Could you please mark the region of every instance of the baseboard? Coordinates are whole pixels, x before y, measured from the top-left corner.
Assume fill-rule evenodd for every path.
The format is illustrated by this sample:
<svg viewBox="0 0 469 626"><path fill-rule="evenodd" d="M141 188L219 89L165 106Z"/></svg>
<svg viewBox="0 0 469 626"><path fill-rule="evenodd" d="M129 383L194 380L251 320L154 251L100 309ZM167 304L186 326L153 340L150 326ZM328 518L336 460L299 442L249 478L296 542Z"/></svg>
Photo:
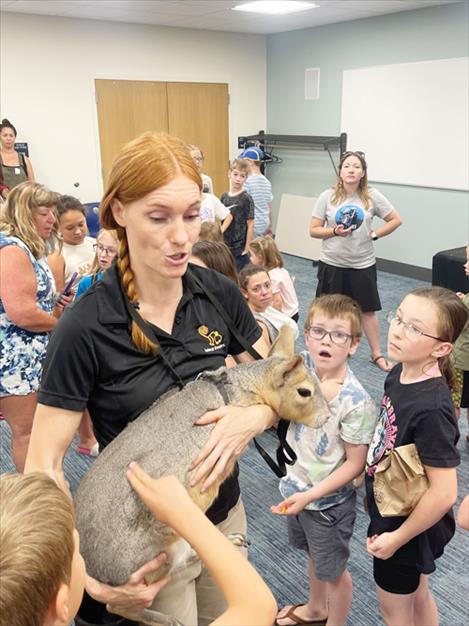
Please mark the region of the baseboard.
<svg viewBox="0 0 469 626"><path fill-rule="evenodd" d="M432 278L432 270L428 268L425 268L404 263L377 258L376 261L378 270L423 281L431 282Z"/></svg>

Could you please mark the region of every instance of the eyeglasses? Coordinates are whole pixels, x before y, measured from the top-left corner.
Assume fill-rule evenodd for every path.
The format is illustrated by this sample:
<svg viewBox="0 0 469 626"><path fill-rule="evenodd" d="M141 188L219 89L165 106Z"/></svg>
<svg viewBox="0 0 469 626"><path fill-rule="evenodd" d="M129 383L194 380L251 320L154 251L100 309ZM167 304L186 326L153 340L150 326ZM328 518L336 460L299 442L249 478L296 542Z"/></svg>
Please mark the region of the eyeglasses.
<svg viewBox="0 0 469 626"><path fill-rule="evenodd" d="M344 345L348 340L354 337L350 334L336 330L330 331L318 326L314 326L308 328L306 332L312 340L322 340L328 334L332 342L338 345Z"/></svg>
<svg viewBox="0 0 469 626"><path fill-rule="evenodd" d="M195 156L194 155L193 160L198 162L202 162L204 161L204 157L202 156Z"/></svg>
<svg viewBox="0 0 469 626"><path fill-rule="evenodd" d="M117 254L117 250L114 248L106 247L100 244L93 244L93 248L97 253L101 254L103 253L108 256L113 256Z"/></svg>
<svg viewBox="0 0 469 626"><path fill-rule="evenodd" d="M408 339L415 340L422 336L428 337L440 341L445 341L444 339L425 333L412 324L404 322L400 316L396 312L392 311L387 314L386 319L389 325L402 325L404 332Z"/></svg>

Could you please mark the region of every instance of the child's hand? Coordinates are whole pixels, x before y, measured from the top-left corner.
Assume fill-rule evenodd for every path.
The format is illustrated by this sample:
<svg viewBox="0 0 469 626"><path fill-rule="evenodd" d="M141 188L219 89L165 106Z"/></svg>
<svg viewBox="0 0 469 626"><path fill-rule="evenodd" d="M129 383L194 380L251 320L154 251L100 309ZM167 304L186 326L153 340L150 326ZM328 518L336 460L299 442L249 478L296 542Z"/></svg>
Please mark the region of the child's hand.
<svg viewBox="0 0 469 626"><path fill-rule="evenodd" d="M394 533L392 532L385 532L380 535L374 535L371 537L367 538L367 551L375 557L384 560L386 560L393 556L394 554L401 546L398 542Z"/></svg>
<svg viewBox="0 0 469 626"><path fill-rule="evenodd" d="M156 479L151 478L137 463L132 462L127 471L127 477L131 485L144 503L160 522L173 526L176 522L176 517L187 505L194 506L186 490L180 481L174 476L167 476L162 478Z"/></svg>
<svg viewBox="0 0 469 626"><path fill-rule="evenodd" d="M296 515L304 509L313 499L305 492L297 492L290 497L286 499L280 503L271 507L271 512L275 514L282 515Z"/></svg>

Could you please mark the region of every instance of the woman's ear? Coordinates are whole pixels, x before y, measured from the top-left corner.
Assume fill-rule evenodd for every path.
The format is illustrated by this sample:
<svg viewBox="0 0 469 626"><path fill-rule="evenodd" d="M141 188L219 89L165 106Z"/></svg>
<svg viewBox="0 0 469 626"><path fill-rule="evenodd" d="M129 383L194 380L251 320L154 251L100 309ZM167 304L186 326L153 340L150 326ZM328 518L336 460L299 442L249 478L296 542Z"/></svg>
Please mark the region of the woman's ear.
<svg viewBox="0 0 469 626"><path fill-rule="evenodd" d="M125 209L121 202L117 199L113 199L111 203L111 211L114 219L117 224L123 228L125 228L126 224L125 213Z"/></svg>

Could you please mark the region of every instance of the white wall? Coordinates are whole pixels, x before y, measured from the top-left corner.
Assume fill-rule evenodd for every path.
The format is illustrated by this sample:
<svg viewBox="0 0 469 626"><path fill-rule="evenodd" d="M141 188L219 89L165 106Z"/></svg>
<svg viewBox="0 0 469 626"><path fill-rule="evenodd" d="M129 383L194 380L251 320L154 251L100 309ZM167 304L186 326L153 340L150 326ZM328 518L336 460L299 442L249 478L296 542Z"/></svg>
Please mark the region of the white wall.
<svg viewBox="0 0 469 626"><path fill-rule="evenodd" d="M94 78L228 83L230 94L229 130L230 134L230 156L237 155L237 135L253 134L266 127L266 41L264 35L250 35L40 16L3 13L1 23L1 117L7 117L18 128L18 141L27 141L37 180L58 191L79 196L83 202L98 200L102 195L101 168L97 116L94 95ZM73 182L80 182L76 189Z"/></svg>

